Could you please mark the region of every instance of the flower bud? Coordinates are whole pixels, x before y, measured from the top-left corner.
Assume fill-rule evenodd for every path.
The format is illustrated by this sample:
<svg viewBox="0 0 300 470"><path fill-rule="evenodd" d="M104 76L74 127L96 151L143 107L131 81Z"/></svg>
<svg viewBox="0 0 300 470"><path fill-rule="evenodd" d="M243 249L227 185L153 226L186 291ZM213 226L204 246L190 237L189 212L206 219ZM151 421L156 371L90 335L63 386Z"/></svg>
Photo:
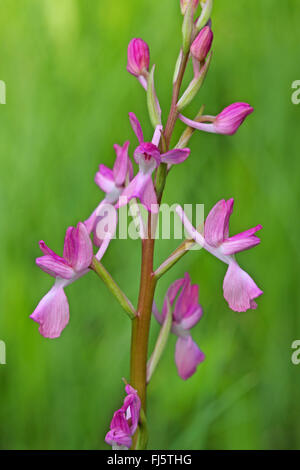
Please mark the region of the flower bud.
<svg viewBox="0 0 300 470"><path fill-rule="evenodd" d="M225 108L221 113L217 115L214 123L217 133L223 134L232 135L237 131L248 115L252 113L254 110L248 103L238 102Z"/></svg>
<svg viewBox="0 0 300 470"><path fill-rule="evenodd" d="M180 5L182 14L184 15L186 11L188 5L190 1L193 3L193 7L195 11L198 6L199 2L199 0L180 0Z"/></svg>
<svg viewBox="0 0 300 470"><path fill-rule="evenodd" d="M149 63L150 59L149 48L146 42L139 38L135 38L130 41L128 48L128 54L127 71L133 75L137 77L141 75L144 72L149 70Z"/></svg>
<svg viewBox="0 0 300 470"><path fill-rule="evenodd" d="M199 33L193 42L191 46L191 53L193 56L195 58L200 62L204 61L206 58L211 48L212 43L213 39L213 34L209 26L205 26Z"/></svg>
<svg viewBox="0 0 300 470"><path fill-rule="evenodd" d="M249 104L241 102L237 102L227 107L220 113L216 116L202 116L201 122L194 121L189 119L185 117L180 114L179 117L180 120L190 127L207 132L219 134L231 135L235 134L248 115L252 113L254 110ZM182 109L183 105L177 109Z"/></svg>

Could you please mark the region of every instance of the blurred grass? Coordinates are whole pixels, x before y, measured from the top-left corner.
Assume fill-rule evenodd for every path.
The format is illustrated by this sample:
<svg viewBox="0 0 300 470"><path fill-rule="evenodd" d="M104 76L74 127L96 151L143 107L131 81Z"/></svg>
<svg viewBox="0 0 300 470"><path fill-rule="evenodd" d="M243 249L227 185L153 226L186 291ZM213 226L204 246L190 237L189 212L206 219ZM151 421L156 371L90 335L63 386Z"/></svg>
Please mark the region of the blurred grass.
<svg viewBox="0 0 300 470"><path fill-rule="evenodd" d="M127 119L127 111L134 111L141 120L147 136L151 135L143 91L125 69L127 44L132 36L140 36L150 43L152 59L157 65L156 84L165 118L169 104L172 73L180 42L180 15L177 1L116 0L112 2L84 2L77 0L2 0L0 8L0 78L7 84L7 104L0 107L1 140L0 211L1 298L0 337L7 344L7 365L0 367L0 449L71 449L106 448L103 439L113 412L121 403L123 392L122 376L128 377L130 329L128 320L97 278L91 274L67 289L72 320L60 339L54 341L44 340L28 317L53 281L35 266L34 259L39 255L38 240L42 239L60 253L66 227L86 218L102 196L92 179L100 161L111 166L114 142L135 141ZM149 387L150 448L225 449L299 448L300 433L299 368L291 364L291 342L300 337L299 302L299 169L298 146L299 108L291 103L291 83L299 77L297 49L300 38L298 23L300 6L297 0L283 2L238 0L233 2L215 2L213 29L215 34L213 63L201 96L186 113L191 117L204 101L208 113L213 114L232 102L242 100L253 104L255 111L235 137L196 134L191 145L192 155L184 165L173 170L167 184L165 202L205 203L207 210L220 198L235 197L235 209L231 224L231 234L262 222L262 244L250 252L239 255L239 261L265 291L257 310L240 315L229 311L222 295L223 265L205 253L188 254L162 281L156 292L159 305L168 284L188 270L194 282L199 282L205 316L192 334L208 357L194 377L185 383L178 378L173 360L175 339L171 339L164 357ZM137 241L119 241L112 244L105 258L105 264L134 302L137 296L140 254ZM169 253L169 242L158 242L157 263ZM153 322L151 341L152 345L159 327Z"/></svg>

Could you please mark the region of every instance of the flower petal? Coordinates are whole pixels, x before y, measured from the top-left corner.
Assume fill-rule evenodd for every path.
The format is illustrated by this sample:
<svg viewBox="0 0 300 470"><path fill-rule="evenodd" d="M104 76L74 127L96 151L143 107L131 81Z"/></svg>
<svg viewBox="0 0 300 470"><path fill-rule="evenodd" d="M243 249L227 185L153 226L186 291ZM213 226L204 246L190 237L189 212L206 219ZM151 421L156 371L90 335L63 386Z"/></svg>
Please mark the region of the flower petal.
<svg viewBox="0 0 300 470"><path fill-rule="evenodd" d="M52 250L47 246L43 240L42 239L39 243L39 246L43 254L52 256L52 257L58 261L64 262L64 258L63 258L58 255Z"/></svg>
<svg viewBox="0 0 300 470"><path fill-rule="evenodd" d="M47 338L55 338L59 337L63 329L65 328L69 321L69 307L67 299L62 286L55 284L52 288L42 299L30 317L32 319L40 325L39 330L40 334Z"/></svg>
<svg viewBox="0 0 300 470"><path fill-rule="evenodd" d="M210 246L216 247L222 243L228 232L228 225L230 216L232 212L233 206L233 198L227 202L223 199L218 202L211 210L208 215L206 219L204 229L205 240Z"/></svg>
<svg viewBox="0 0 300 470"><path fill-rule="evenodd" d="M133 435L138 427L139 418L140 414L141 402L136 390L128 384L125 387L127 395L124 400L123 408L126 412L126 419L129 420L130 434Z"/></svg>
<svg viewBox="0 0 300 470"><path fill-rule="evenodd" d="M140 171L124 190L116 206L117 208L127 204L132 198L139 198L141 202L149 211L156 212L158 211L157 200L151 176L151 174L146 174Z"/></svg>
<svg viewBox="0 0 300 470"><path fill-rule="evenodd" d="M260 239L254 235L258 230L262 229L262 225L258 225L253 228L236 235L225 240L222 245L222 250L225 255L229 255L233 254L252 248L260 243Z"/></svg>
<svg viewBox="0 0 300 470"><path fill-rule="evenodd" d="M181 330L189 330L198 323L202 315L202 308L199 302L199 286L195 284L191 284L191 280L189 274L185 272L184 284L176 302L173 315L174 322L173 329L173 333L181 335L185 335L186 331Z"/></svg>
<svg viewBox="0 0 300 470"><path fill-rule="evenodd" d="M105 441L107 444L113 447L113 450L125 450L130 448L132 444L132 440L130 436L122 431L120 430L115 429L111 430L106 434Z"/></svg>
<svg viewBox="0 0 300 470"><path fill-rule="evenodd" d="M75 274L73 268L64 262L58 261L50 255L46 255L36 259L36 264L45 272L49 274L53 277L60 277L66 279L71 279Z"/></svg>
<svg viewBox="0 0 300 470"><path fill-rule="evenodd" d="M103 192L108 193L112 192L114 190L115 186L113 171L109 168L102 164L100 164L99 167L99 171L96 173L95 178L95 182L100 188Z"/></svg>
<svg viewBox="0 0 300 470"><path fill-rule="evenodd" d="M76 272L82 271L86 269L90 266L92 260L93 254L93 249L91 240L88 231L83 223L79 222L76 228L72 227L69 227L66 233L64 247L64 257L69 264L73 267Z"/></svg>
<svg viewBox="0 0 300 470"><path fill-rule="evenodd" d="M144 139L142 129L139 121L134 113L130 112L129 115L130 122L133 130L140 144L144 142Z"/></svg>
<svg viewBox="0 0 300 470"><path fill-rule="evenodd" d="M136 162L140 167L141 170L145 173L152 173L157 166L161 163L161 156L158 147L151 142L144 142L137 147L134 152L134 158Z"/></svg>
<svg viewBox="0 0 300 470"><path fill-rule="evenodd" d="M114 165L113 169L113 173L114 181L117 186L122 186L125 182L126 177L128 169L128 153L129 141L126 141L124 145L122 147L117 144L113 145L117 156Z"/></svg>
<svg viewBox="0 0 300 470"><path fill-rule="evenodd" d="M223 285L224 297L232 310L239 312L244 312L250 309L256 309L257 305L253 300L264 293L261 291L250 276L243 270L240 267L234 260L229 265L224 280Z"/></svg>
<svg viewBox="0 0 300 470"><path fill-rule="evenodd" d="M110 426L110 430L107 434L105 438L106 443L110 445L126 446L126 447L130 448L132 443L129 426L127 420L126 420L124 411L121 409L115 412L112 420Z"/></svg>
<svg viewBox="0 0 300 470"><path fill-rule="evenodd" d="M151 143L157 147L158 146L160 141L163 128L163 126L161 125L157 125L154 132L153 136L152 141Z"/></svg>
<svg viewBox="0 0 300 470"><path fill-rule="evenodd" d="M159 207L157 201L156 195L153 183L151 176L148 181L140 198L141 203L145 206L147 210L153 213L158 213L159 209Z"/></svg>
<svg viewBox="0 0 300 470"><path fill-rule="evenodd" d="M188 312L188 314L184 316L180 323L180 327L184 330L189 330L195 326L198 323L202 316L203 312L202 306L200 305L199 305L195 308L194 308Z"/></svg>
<svg viewBox="0 0 300 470"><path fill-rule="evenodd" d="M122 193L116 206L118 208L123 206L127 204L131 199L136 197L140 198L144 191L145 187L147 184L149 179L151 179L151 175L145 174L140 171L139 171Z"/></svg>
<svg viewBox="0 0 300 470"><path fill-rule="evenodd" d="M102 245L104 241L108 239L110 240L114 237L117 225L118 219L118 215L117 211L114 206L106 204L102 206L101 213L100 210L96 219L93 234L93 242L98 248ZM104 251L103 254L101 257L104 255ZM100 253L97 254L100 255Z"/></svg>
<svg viewBox="0 0 300 470"><path fill-rule="evenodd" d="M180 337L177 339L175 353L175 360L179 376L184 380L186 380L192 376L196 371L197 367L200 363L204 361L205 357L204 353L200 350L196 343L193 341L191 336L186 337Z"/></svg>
<svg viewBox="0 0 300 470"><path fill-rule="evenodd" d="M164 163L173 164L177 164L181 163L187 159L190 154L190 149L186 148L182 149L174 149L169 151L164 154L161 155L161 159Z"/></svg>
<svg viewBox="0 0 300 470"><path fill-rule="evenodd" d="M172 307L181 287L183 286L186 281L184 277L173 282L168 289L165 297L162 312L163 319L167 315L168 309L168 299L171 306Z"/></svg>

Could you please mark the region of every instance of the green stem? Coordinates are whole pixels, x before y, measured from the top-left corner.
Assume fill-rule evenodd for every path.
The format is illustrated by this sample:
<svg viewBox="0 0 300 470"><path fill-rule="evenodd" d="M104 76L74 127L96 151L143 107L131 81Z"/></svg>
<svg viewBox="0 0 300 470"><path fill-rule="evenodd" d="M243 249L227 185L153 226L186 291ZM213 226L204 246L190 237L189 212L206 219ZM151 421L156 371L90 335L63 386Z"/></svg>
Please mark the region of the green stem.
<svg viewBox="0 0 300 470"><path fill-rule="evenodd" d="M194 240L188 239L184 241L183 241L181 245L159 266L154 273L156 280L160 279L163 275L177 263L192 247L195 243Z"/></svg>
<svg viewBox="0 0 300 470"><path fill-rule="evenodd" d="M110 291L118 301L128 316L132 320L136 318L136 313L132 304L129 300L124 293L116 283L109 273L99 261L94 257L91 264L91 267L102 280L106 285Z"/></svg>

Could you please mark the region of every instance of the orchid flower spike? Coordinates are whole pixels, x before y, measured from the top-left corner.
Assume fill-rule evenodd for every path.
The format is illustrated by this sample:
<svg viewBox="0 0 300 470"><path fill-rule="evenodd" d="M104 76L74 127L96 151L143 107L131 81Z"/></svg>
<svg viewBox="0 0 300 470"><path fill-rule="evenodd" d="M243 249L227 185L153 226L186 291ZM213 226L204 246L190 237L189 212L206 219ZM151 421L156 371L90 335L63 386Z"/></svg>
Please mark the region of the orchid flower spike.
<svg viewBox="0 0 300 470"><path fill-rule="evenodd" d="M54 252L42 241L39 243L43 256L36 259L36 263L41 269L55 278L55 283L48 293L44 296L30 317L32 319L39 324L39 331L44 337L51 338L58 338L69 321L69 307L67 298L64 292L64 288L88 272L93 256L93 250L91 240L84 224L80 222L76 227L68 227L65 237L63 257L61 257Z"/></svg>
<svg viewBox="0 0 300 470"><path fill-rule="evenodd" d="M180 120L190 127L210 133L223 134L227 135L231 135L235 134L248 115L252 113L254 110L249 104L241 102L237 102L225 108L221 113L216 116L202 116L201 122L191 120L180 114L179 117Z"/></svg>
<svg viewBox="0 0 300 470"><path fill-rule="evenodd" d="M101 163L99 169L95 176L95 182L105 194L105 197L85 222L88 233L93 233L94 236L93 241L96 246L101 246L102 240L97 235L96 230L97 224L102 217L102 209L105 209L105 206L110 204L112 205L116 204L121 194L125 187L126 182L131 180L133 176L133 169L131 161L128 155L129 141L126 141L123 146L114 145L114 149L116 153L116 159L112 170ZM115 219L115 226L117 223L116 212L113 215Z"/></svg>
<svg viewBox="0 0 300 470"><path fill-rule="evenodd" d="M263 292L246 272L239 267L234 255L239 252L249 249L259 244L261 240L254 234L263 227L260 225L257 226L232 237L229 237L229 220L233 210L234 199L226 201L222 199L211 210L206 219L204 227L204 236L199 233L191 224L181 207L178 205L176 210L189 236L202 247L228 265L227 272L224 279L223 286L224 297L232 310L239 312L244 312L250 309L256 309L258 304L253 300L263 294Z"/></svg>
<svg viewBox="0 0 300 470"><path fill-rule="evenodd" d="M106 435L105 440L107 444L111 445L113 450L126 450L130 448L132 444L132 438L138 426L141 404L141 402L136 390L132 388L128 383L125 388L127 395L124 400L123 406L114 413L110 426L110 430Z"/></svg>
<svg viewBox="0 0 300 470"><path fill-rule="evenodd" d="M160 314L155 304L153 306L153 313L160 324L163 324L168 311L168 304L172 309L172 325L171 330L178 338L176 343L175 356L175 361L179 376L185 381L194 374L198 365L206 359L204 354L193 340L190 331L199 321L202 315L202 308L198 301L199 295L199 286L191 283L190 275L186 272L184 278L176 280L169 288L166 294L162 310L162 314Z"/></svg>
<svg viewBox="0 0 300 470"><path fill-rule="evenodd" d="M139 167L138 173L124 190L118 202L117 207L125 205L133 198L138 198L148 211L156 212L158 211L156 195L152 179L152 173L161 163L176 164L183 162L190 155L190 148L170 150L162 155L158 147L161 136L162 126L157 126L153 137L152 142L145 142L141 126L137 118L134 113L129 113L129 117L132 128L138 138L139 144L134 153L134 158Z"/></svg>

